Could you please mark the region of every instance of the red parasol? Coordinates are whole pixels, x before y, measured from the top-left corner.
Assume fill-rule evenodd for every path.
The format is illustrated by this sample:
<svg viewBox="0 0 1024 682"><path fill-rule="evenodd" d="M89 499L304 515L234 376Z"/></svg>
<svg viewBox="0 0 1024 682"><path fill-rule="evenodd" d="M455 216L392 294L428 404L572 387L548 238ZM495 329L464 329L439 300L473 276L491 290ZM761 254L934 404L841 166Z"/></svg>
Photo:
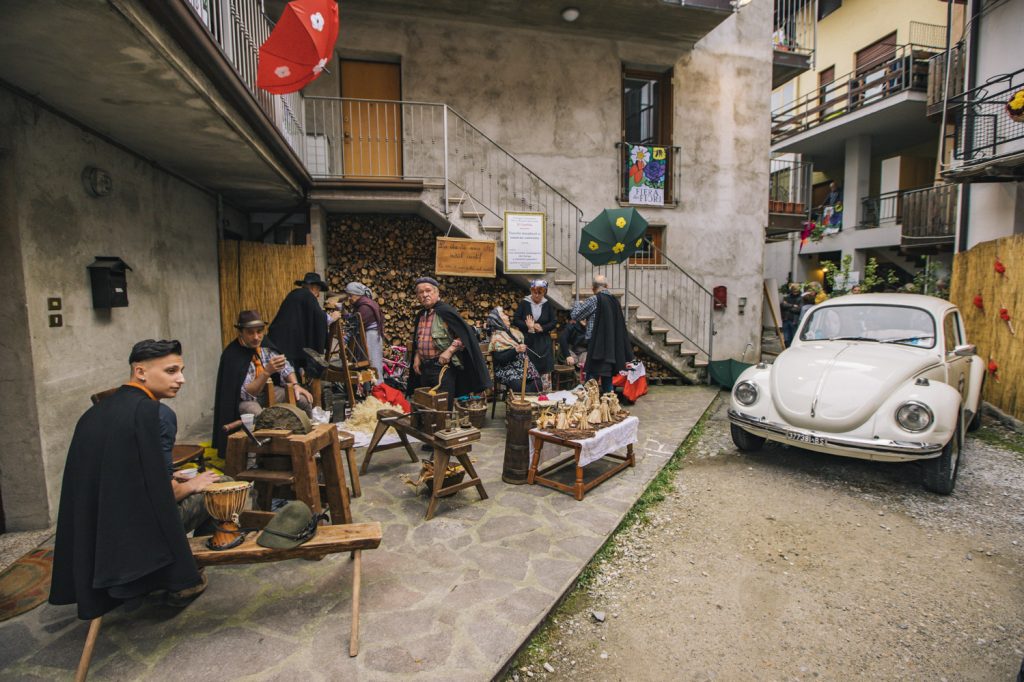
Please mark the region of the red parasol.
<svg viewBox="0 0 1024 682"><path fill-rule="evenodd" d="M294 0L287 4L279 20L268 38L259 49L257 84L260 88L275 94L287 94L297 91L319 76L330 59L337 39L339 27L338 7L335 0Z"/></svg>

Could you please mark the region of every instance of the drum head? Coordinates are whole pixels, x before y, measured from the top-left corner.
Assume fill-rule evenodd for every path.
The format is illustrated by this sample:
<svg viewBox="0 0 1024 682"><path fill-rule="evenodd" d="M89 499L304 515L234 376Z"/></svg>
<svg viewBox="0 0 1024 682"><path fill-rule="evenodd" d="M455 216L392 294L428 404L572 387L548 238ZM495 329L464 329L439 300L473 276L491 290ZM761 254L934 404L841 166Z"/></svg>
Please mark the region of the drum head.
<svg viewBox="0 0 1024 682"><path fill-rule="evenodd" d="M252 483L243 481L223 481L219 482L215 482L206 487L203 492L210 493L223 493L246 489L251 487Z"/></svg>

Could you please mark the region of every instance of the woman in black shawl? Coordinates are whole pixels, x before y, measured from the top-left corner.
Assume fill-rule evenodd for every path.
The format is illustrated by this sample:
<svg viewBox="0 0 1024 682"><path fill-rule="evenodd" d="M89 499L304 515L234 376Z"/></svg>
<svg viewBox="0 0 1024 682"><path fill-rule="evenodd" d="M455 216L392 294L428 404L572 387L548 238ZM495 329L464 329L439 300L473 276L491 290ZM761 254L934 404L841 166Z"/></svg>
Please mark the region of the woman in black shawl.
<svg viewBox="0 0 1024 682"><path fill-rule="evenodd" d="M489 351L494 365L496 378L504 385L514 390L521 390L524 366L529 350L522 332L510 326L508 317L501 306L492 309L487 318L487 326L490 333ZM527 379L527 391L540 392L542 388L539 374L535 368L531 358Z"/></svg>
<svg viewBox="0 0 1024 682"><path fill-rule="evenodd" d="M537 371L541 376L545 386L550 386L550 374L554 366L553 344L550 334L557 324L557 319L550 301L546 298L547 284L545 280L538 279L531 282L530 296L520 301L513 317L513 325L525 335L525 342L530 351L531 364L535 365Z"/></svg>

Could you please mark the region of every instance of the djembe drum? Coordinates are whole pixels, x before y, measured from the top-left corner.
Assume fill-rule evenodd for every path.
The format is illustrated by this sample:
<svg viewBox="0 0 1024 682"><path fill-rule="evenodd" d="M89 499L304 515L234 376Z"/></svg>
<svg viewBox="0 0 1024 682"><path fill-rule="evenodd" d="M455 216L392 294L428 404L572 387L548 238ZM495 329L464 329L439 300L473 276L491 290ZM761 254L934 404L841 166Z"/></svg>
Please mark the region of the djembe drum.
<svg viewBox="0 0 1024 682"><path fill-rule="evenodd" d="M206 544L211 550L226 550L239 545L244 539L244 534L239 525L239 515L245 505L252 482L236 481L223 481L210 484L203 491L206 510L217 523L215 532Z"/></svg>

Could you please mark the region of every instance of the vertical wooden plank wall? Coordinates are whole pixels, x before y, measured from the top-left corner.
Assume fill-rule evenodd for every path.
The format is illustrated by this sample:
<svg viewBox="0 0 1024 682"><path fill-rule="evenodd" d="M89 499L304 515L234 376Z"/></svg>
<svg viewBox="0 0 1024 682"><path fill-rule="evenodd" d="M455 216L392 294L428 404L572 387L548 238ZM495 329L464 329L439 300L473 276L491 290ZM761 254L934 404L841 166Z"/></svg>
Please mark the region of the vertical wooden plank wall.
<svg viewBox="0 0 1024 682"><path fill-rule="evenodd" d="M219 262L222 341L225 346L236 334L234 324L240 311L247 309L257 309L268 324L272 321L283 298L295 287L294 281L302 278L304 274L315 270L315 259L312 245L292 246L252 242L222 241L219 245Z"/></svg>
<svg viewBox="0 0 1024 682"><path fill-rule="evenodd" d="M986 377L983 399L1018 419L1024 420L1024 235L1014 235L976 245L968 251L955 254L950 298L961 310L966 328L968 342L977 345L978 353L986 364L993 359L999 367L999 382L990 375ZM1016 334L1012 334L1007 323L1000 318L999 312L1002 307L1007 309ZM983 311L974 305L974 297L980 294L984 304ZM1005 267L1005 274L996 273L995 265L997 258Z"/></svg>

